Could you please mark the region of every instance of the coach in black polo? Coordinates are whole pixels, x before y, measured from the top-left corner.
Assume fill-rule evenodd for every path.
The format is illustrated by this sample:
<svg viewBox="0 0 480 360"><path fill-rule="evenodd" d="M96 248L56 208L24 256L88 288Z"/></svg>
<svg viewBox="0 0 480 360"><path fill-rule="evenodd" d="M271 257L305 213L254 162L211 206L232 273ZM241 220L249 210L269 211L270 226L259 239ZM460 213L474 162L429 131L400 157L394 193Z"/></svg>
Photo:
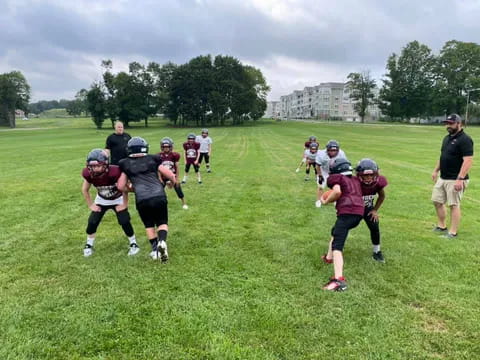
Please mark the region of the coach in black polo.
<svg viewBox="0 0 480 360"><path fill-rule="evenodd" d="M460 201L465 190L468 184L468 172L471 167L473 158L473 140L462 130L462 121L460 116L456 114L451 114L446 119L444 123L449 134L443 139L440 158L436 165L432 174L432 179L436 182L432 192L432 198L436 211L438 219L437 225L434 229L435 232L444 233L443 237L450 238L456 238L461 216ZM446 219L446 204L450 209L450 228L447 232ZM438 178L439 171L441 176Z"/></svg>
<svg viewBox="0 0 480 360"><path fill-rule="evenodd" d="M128 157L127 147L128 141L132 138L129 134L124 132L124 124L120 121L116 121L114 126L115 132L107 137L106 142L106 151L111 158L110 160L110 164L117 165L121 159Z"/></svg>

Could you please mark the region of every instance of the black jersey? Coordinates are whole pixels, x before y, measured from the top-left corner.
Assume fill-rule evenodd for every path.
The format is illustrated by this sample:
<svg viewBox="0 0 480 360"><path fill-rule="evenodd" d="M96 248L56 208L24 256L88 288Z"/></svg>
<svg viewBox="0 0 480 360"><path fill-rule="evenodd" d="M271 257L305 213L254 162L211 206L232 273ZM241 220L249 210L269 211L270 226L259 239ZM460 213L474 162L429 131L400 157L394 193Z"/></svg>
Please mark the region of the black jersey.
<svg viewBox="0 0 480 360"><path fill-rule="evenodd" d="M119 164L121 170L125 173L132 183L134 187L136 200L137 203L145 200L157 197L166 197L164 189L158 177L158 167L162 161L159 158L151 155L146 155L139 157L129 157L121 160Z"/></svg>

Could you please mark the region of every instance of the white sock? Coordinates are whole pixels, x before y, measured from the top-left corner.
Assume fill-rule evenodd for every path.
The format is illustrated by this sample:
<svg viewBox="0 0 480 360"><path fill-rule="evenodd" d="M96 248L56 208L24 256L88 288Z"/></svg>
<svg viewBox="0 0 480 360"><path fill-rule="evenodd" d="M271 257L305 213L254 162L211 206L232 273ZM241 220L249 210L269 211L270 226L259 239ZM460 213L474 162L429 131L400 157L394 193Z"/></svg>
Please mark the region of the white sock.
<svg viewBox="0 0 480 360"><path fill-rule="evenodd" d="M377 253L378 252L380 251L380 245L373 245L373 252Z"/></svg>
<svg viewBox="0 0 480 360"><path fill-rule="evenodd" d="M187 180L187 176L186 175L184 176L182 181L186 182Z"/></svg>
<svg viewBox="0 0 480 360"><path fill-rule="evenodd" d="M199 181L201 181L201 177L199 175L198 180Z"/></svg>
<svg viewBox="0 0 480 360"><path fill-rule="evenodd" d="M136 243L136 239L135 235L130 236L132 237L128 237L128 239L130 243L130 245Z"/></svg>
<svg viewBox="0 0 480 360"><path fill-rule="evenodd" d="M94 242L95 238L93 237L91 237L87 236L87 241L85 242L89 245L93 247Z"/></svg>

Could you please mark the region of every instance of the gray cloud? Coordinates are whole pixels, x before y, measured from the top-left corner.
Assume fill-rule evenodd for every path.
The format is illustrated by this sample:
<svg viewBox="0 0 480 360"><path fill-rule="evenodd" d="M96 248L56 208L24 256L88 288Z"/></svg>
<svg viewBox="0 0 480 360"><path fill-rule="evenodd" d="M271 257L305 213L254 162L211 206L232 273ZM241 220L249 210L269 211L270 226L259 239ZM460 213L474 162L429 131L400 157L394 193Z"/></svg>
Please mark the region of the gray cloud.
<svg viewBox="0 0 480 360"><path fill-rule="evenodd" d="M266 80L275 85L291 77L278 63L278 59L290 59L299 63L318 64L319 69L336 69L334 78L342 68L346 76L350 71L369 69L377 76L381 75L388 56L393 52L398 52L410 41L417 40L438 51L447 40L477 41L480 26L476 20L480 14L480 8L475 0L456 2L444 0L386 2L379 0L362 1L348 0L335 4L330 1L293 1L288 0L270 1L185 0L176 2L140 0L136 1L120 1L107 5L91 0L63 1L7 0L0 12L0 72L19 70L23 72L32 86L35 101L43 96L72 97L81 87L88 87L100 74L100 59L111 58L115 64L125 64L132 61L164 63L168 61L183 63L200 54L228 54L250 62L270 75ZM322 73L323 79L310 67L302 76L311 85L321 82L335 80ZM272 87L272 98L278 98L282 91L290 91L288 85L283 89ZM275 68L268 68L272 62L276 64ZM291 86L297 86L305 81L299 81Z"/></svg>

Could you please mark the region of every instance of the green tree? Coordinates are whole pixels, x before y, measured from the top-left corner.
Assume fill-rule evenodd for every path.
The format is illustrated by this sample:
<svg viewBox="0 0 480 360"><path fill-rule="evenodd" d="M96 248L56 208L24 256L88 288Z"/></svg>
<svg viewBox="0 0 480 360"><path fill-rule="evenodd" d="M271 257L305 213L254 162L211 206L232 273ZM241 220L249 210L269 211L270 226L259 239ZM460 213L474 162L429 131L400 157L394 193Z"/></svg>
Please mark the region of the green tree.
<svg viewBox="0 0 480 360"><path fill-rule="evenodd" d="M435 57L431 54L431 50L425 45L421 44L416 40L407 44L402 50L400 57L393 53L388 59L386 69L387 67L386 79L383 80L384 83L379 95L380 103L379 105L383 113L393 118L408 119L414 117L427 116L431 114L432 110L432 102L434 98L434 73Z"/></svg>
<svg viewBox="0 0 480 360"><path fill-rule="evenodd" d="M373 91L376 87L375 80L370 77L369 71L364 71L361 73L350 73L348 76L349 81L348 83L348 87L350 90L350 97L354 102L353 106L355 111L358 113L361 118L361 122L363 123L366 115L368 106L372 104L375 96Z"/></svg>
<svg viewBox="0 0 480 360"><path fill-rule="evenodd" d="M9 73L0 74L0 125L7 125L14 129L16 125L15 120L15 110L18 109L22 110L28 113L28 108L30 96L30 87L26 79L20 71L13 71Z"/></svg>
<svg viewBox="0 0 480 360"><path fill-rule="evenodd" d="M75 95L75 99L69 102L66 108L67 113L75 117L87 112L86 103L86 97L88 92L86 89L82 89Z"/></svg>
<svg viewBox="0 0 480 360"><path fill-rule="evenodd" d="M452 40L445 43L438 57L435 70L436 75L435 92L436 90L435 105L437 111L445 110L449 113L454 112L460 114L464 113L466 105L466 90L480 87L480 45L475 43ZM471 99L477 102L480 98L479 92L471 92Z"/></svg>
<svg viewBox="0 0 480 360"><path fill-rule="evenodd" d="M101 129L103 123L106 117L107 111L107 106L106 99L104 91L102 84L98 83L93 83L90 89L86 94L87 108L92 117L93 121L97 128L97 129Z"/></svg>

